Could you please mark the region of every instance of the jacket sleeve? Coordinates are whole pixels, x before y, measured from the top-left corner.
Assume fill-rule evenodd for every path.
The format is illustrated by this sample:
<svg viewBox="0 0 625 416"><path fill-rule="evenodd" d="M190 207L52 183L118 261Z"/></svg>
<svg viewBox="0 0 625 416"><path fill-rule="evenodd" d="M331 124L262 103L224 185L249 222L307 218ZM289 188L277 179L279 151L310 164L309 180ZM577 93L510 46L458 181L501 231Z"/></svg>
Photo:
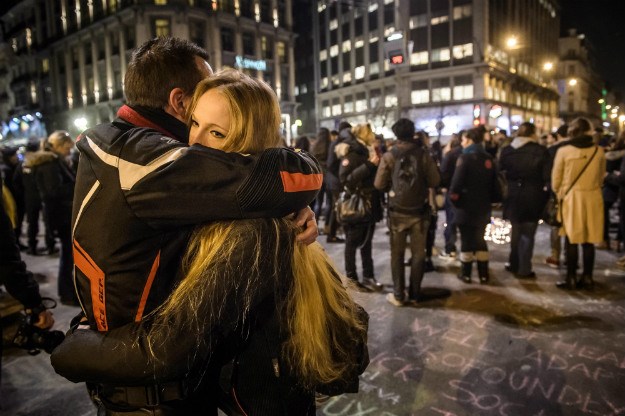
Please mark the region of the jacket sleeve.
<svg viewBox="0 0 625 416"><path fill-rule="evenodd" d="M467 164L464 160L462 155L457 159L455 171L449 188L449 197L451 201L455 206L459 206L461 203L463 189L465 184L466 166Z"/></svg>
<svg viewBox="0 0 625 416"><path fill-rule="evenodd" d="M379 190L385 192L390 190L391 186L391 177L394 165L394 157L390 152L386 152L382 157L379 164L374 181L374 187Z"/></svg>
<svg viewBox="0 0 625 416"><path fill-rule="evenodd" d="M71 194L72 190L67 186L63 184L59 166L56 160L51 161L40 165L36 168L36 181L39 192L43 200L71 200Z"/></svg>
<svg viewBox="0 0 625 416"><path fill-rule="evenodd" d="M608 175L605 179L606 182L610 184L616 185L621 187L625 187L625 157L624 157L621 162L619 170L619 174L617 174L613 172L608 174Z"/></svg>
<svg viewBox="0 0 625 416"><path fill-rule="evenodd" d="M158 330L152 329L154 355L150 351L148 337L151 322L145 321L126 325L103 333L88 329L76 329L67 335L63 343L51 353L51 363L57 373L74 382L89 382L108 383L126 386L177 381L197 372L209 361L219 343L237 330L244 317L243 311L252 309L273 292L275 279L268 276L271 265L265 262L255 271L250 265L254 258L254 250L266 249L265 245L275 244L276 240L267 236L266 241L259 244L255 238L246 238L230 257L215 265L221 271L217 285L224 285L226 296L218 301L207 295L197 309L198 329L191 325L176 325L173 320L167 324L159 325ZM243 290L250 287L254 290ZM248 296L252 294L248 304Z"/></svg>
<svg viewBox="0 0 625 416"><path fill-rule="evenodd" d="M441 180L441 176L438 167L433 159L430 154L426 153L425 156L426 164L425 162L426 171L425 169L426 174L427 186L430 188L434 188L440 185Z"/></svg>
<svg viewBox="0 0 625 416"><path fill-rule="evenodd" d="M120 166L119 173L126 199L135 214L156 228L169 225L192 225L214 220L268 217L282 217L305 207L314 199L322 184L323 175L317 161L307 153L283 148L268 149L257 155L244 155L228 153L198 145L187 147L173 147L158 159L145 162L145 166ZM157 169L152 168L157 163L163 163ZM147 172L142 176L142 170Z"/></svg>
<svg viewBox="0 0 625 416"><path fill-rule="evenodd" d="M561 188L563 179L564 171L564 152L559 150L556 154L551 174L551 185L554 192L560 198L562 197L561 192Z"/></svg>
<svg viewBox="0 0 625 416"><path fill-rule="evenodd" d="M449 188L451 181L453 173L456 160L454 159L453 154L453 150L447 153L443 158L441 164L441 182L440 184L442 187Z"/></svg>

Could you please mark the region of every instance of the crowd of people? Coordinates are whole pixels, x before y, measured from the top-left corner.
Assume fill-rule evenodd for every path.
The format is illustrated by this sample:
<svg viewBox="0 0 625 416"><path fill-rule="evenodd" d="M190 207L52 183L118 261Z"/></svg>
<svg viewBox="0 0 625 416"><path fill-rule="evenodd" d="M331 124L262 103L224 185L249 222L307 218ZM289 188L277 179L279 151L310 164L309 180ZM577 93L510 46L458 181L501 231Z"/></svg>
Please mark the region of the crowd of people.
<svg viewBox="0 0 625 416"><path fill-rule="evenodd" d="M556 268L566 265L564 280L555 283L561 289L591 289L594 284L593 276L595 248L611 248L610 208L625 194L625 133L614 139L595 129L587 119L579 118L561 126L549 136L539 136L537 128L531 121L522 123L511 138L504 129L493 133L481 125L457 133L443 146L437 141L431 141L426 132L416 130L413 121L401 119L392 127L395 137L390 140L379 140L368 123L354 125L342 121L337 132L322 128L309 146L324 168L324 185L327 192L316 200L312 207L324 218L328 242L344 242L337 234L337 226L342 227L345 237L345 273L360 291L378 291L382 288L375 275L371 244L376 222L386 218L390 235L391 265L394 293L387 296L390 303L399 306L424 300L419 290L424 274L434 269L431 257L439 209L445 213L444 245L438 256L444 261L459 260L458 278L467 283L472 283L472 265L476 263L479 282L486 285L490 280L488 247L485 240L485 228L491 221L494 210L511 224L509 257L504 269L520 279L537 278L532 264L535 238L538 226L547 215L547 202L551 195L558 202L557 223L551 227L551 255L545 259L547 265ZM371 206L371 214L360 222L337 225L334 209L341 191L361 193ZM412 200L405 200L402 179L395 164L407 154L413 154L414 176L410 187ZM404 266L410 266L410 287L406 291L404 279ZM619 215L617 242L622 240L624 215ZM356 253L359 249L362 263L362 279L357 274ZM578 247L581 245L583 264L578 276ZM411 257L404 261L409 236ZM625 256L616 261L618 266L625 267Z"/></svg>
<svg viewBox="0 0 625 416"><path fill-rule="evenodd" d="M19 159L13 150L5 151L3 174L8 194L16 202L11 244L20 241L24 217L27 224L25 251L30 255L53 254L60 244L58 294L61 302L82 307L63 343L52 354L52 366L62 377L85 383L101 414L216 414L218 406L230 415L314 415L317 402L328 396L358 391L358 377L368 365L367 334L368 316L346 291L379 292L384 290L376 275L371 242L378 222L388 221L393 289L385 298L396 307L428 301L421 288L424 274L434 270L433 257L439 210L445 212L444 249L438 255L443 261L459 260L458 279L471 284L475 262L479 284L490 283L489 254L484 232L497 203L512 227L508 271L520 278L536 278L532 263L535 234L551 193L560 201L548 265L566 264L566 278L556 286L568 290L593 288L594 245L610 244L606 212L625 191L625 137L613 142L596 137L588 120L581 118L557 129L553 144L546 148L532 122L522 123L513 138L478 126L457 133L443 146L405 117L393 124L391 141L376 135L370 123L341 123L335 132L322 127L314 140L298 138L295 150L281 146L279 100L266 83L234 70L212 71L206 51L194 44L177 38L156 38L135 49L124 77L126 104L120 108L114 121L89 128L75 143L66 131L54 131L40 146L29 145ZM320 229L328 244L344 244L344 281L316 239ZM39 213L43 213L45 247L39 247ZM51 326L51 316L39 309L42 329ZM359 201L348 217L341 201ZM582 274L577 275L579 245L583 256ZM80 163L72 157L75 144L80 153ZM39 303L35 295L24 304ZM411 267L407 286L405 266Z"/></svg>

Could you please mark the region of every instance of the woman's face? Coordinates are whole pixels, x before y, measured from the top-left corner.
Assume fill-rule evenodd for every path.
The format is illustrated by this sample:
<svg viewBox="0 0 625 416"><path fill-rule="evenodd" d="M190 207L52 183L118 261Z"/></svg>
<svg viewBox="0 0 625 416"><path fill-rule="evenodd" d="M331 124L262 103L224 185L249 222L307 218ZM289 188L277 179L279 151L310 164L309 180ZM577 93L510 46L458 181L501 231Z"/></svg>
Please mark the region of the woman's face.
<svg viewBox="0 0 625 416"><path fill-rule="evenodd" d="M57 144L51 144L51 150L58 155L64 157L68 157L71 152L71 151L74 146L73 142L69 141L65 141Z"/></svg>
<svg viewBox="0 0 625 416"><path fill-rule="evenodd" d="M461 144L462 148L465 148L472 144L473 142L471 139L470 140L466 134L463 134L461 138Z"/></svg>
<svg viewBox="0 0 625 416"><path fill-rule="evenodd" d="M204 93L199 99L192 115L189 139L189 144L201 144L205 146L217 149L222 149L224 145L225 140L230 128L231 115L228 103L224 96L215 89L211 89Z"/></svg>

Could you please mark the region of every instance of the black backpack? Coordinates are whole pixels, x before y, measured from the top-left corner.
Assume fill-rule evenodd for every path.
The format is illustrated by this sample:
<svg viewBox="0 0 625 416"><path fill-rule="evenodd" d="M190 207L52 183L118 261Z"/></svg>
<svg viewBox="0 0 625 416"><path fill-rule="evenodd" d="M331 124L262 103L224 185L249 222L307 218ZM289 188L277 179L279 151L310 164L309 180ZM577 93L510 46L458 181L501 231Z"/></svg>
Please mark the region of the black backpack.
<svg viewBox="0 0 625 416"><path fill-rule="evenodd" d="M395 158L395 163L393 168L391 189L389 193L389 206L391 211L411 215L419 215L424 213L426 208L427 202L428 190L425 175L425 151L421 148L414 148L403 150L395 147L390 150Z"/></svg>

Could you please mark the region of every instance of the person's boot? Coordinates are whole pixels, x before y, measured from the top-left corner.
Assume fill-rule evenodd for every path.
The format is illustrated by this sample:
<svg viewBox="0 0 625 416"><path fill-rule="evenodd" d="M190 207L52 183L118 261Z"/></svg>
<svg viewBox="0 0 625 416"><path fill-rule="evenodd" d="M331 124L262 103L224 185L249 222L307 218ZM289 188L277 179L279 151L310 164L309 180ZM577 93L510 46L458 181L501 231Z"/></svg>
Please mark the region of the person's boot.
<svg viewBox="0 0 625 416"><path fill-rule="evenodd" d="M487 261L477 261L477 265L479 280L481 284L487 284L489 281L489 262Z"/></svg>
<svg viewBox="0 0 625 416"><path fill-rule="evenodd" d="M384 289L384 285L378 282L375 277L364 277L363 280L364 285L368 286L368 287L374 291L381 291Z"/></svg>
<svg viewBox="0 0 625 416"><path fill-rule="evenodd" d="M466 283L471 283L472 263L473 262L461 262L461 266L459 274L457 276L459 279Z"/></svg>
<svg viewBox="0 0 625 416"><path fill-rule="evenodd" d="M556 282L556 287L560 289L566 290L570 290L575 289L576 285L575 278L575 276L567 274L565 280Z"/></svg>
<svg viewBox="0 0 625 416"><path fill-rule="evenodd" d="M576 283L576 288L579 289L583 289L592 290L594 287L594 281L592 275L582 275L580 279Z"/></svg>

